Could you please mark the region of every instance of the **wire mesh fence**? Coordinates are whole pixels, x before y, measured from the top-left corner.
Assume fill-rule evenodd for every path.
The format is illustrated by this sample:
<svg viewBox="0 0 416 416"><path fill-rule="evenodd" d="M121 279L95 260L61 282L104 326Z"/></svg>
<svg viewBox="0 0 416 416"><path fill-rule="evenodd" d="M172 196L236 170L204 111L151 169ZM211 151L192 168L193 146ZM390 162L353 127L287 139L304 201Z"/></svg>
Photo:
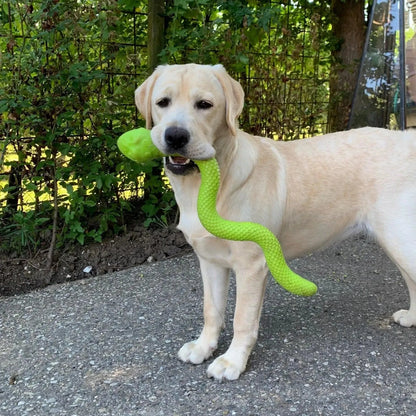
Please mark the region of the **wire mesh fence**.
<svg viewBox="0 0 416 416"><path fill-rule="evenodd" d="M271 23L267 36L268 49L264 52L248 50L249 58L247 69L247 77L244 83L248 98L248 103L245 121L245 128L252 129L254 133L281 140L298 139L324 133L326 129L329 94L329 78L331 59L331 50L324 46L330 42L327 16L323 14L328 9L299 8L292 2L279 2L280 14L278 21Z"/></svg>

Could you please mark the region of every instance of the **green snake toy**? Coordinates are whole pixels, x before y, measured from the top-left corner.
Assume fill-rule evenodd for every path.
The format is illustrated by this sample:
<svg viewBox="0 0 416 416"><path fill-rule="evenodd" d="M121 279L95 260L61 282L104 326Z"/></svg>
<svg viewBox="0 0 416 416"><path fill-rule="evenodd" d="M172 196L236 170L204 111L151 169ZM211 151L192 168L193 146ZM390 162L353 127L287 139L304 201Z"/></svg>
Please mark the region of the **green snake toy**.
<svg viewBox="0 0 416 416"><path fill-rule="evenodd" d="M197 210L201 223L207 231L216 236L223 239L239 241L252 241L258 244L262 249L269 269L276 282L288 291L294 294L304 296L313 296L317 290L316 285L293 272L288 266L283 255L280 244L272 232L263 225L251 222L237 222L224 219L218 213L216 207L216 200L220 182L220 172L216 158L207 160L194 160L201 172L201 183L198 195ZM117 143L121 152L130 159L138 163L142 163L152 159L166 156L153 145L149 129L139 128L125 133L119 138Z"/></svg>

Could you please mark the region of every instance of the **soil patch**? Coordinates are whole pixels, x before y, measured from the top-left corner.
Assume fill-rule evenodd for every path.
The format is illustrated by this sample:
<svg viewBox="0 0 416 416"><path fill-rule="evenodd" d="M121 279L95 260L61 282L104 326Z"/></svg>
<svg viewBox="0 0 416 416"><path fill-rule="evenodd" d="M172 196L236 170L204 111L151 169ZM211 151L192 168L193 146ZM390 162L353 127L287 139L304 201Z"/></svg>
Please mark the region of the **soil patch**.
<svg viewBox="0 0 416 416"><path fill-rule="evenodd" d="M7 296L18 294L44 287L50 284L72 281L121 270L147 262L158 261L182 254L191 250L182 233L174 228L158 228L148 229L139 224L132 224L126 234L107 239L101 243L70 247L56 253L56 260L53 266L52 273L46 269L47 259L47 250L41 250L31 257L22 257L15 254L0 254L0 295Z"/></svg>

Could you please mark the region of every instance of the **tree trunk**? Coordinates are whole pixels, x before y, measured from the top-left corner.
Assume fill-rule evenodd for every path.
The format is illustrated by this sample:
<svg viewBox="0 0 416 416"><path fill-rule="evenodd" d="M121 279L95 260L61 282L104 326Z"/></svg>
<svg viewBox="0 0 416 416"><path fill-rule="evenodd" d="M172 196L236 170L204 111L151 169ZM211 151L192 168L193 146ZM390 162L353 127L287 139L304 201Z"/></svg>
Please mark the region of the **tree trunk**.
<svg viewBox="0 0 416 416"><path fill-rule="evenodd" d="M167 23L166 12L167 0L148 0L148 34L147 38L148 56L148 71L149 75L153 72L156 67L161 63L159 55L165 46L165 32ZM163 199L163 195L166 191L162 178L163 161L160 159L155 166L151 167L150 178L148 173L145 175L143 189L143 200L148 201L152 196L161 202Z"/></svg>
<svg viewBox="0 0 416 416"><path fill-rule="evenodd" d="M365 0L332 0L331 8L333 15L333 33L338 42L338 46L332 53L334 60L331 70L330 85L330 98L328 118L328 132L345 130L349 117L354 89L356 84L360 60L362 55L365 39L365 20L364 16Z"/></svg>
<svg viewBox="0 0 416 416"><path fill-rule="evenodd" d="M149 72L152 72L160 62L159 54L163 50L165 43L164 35L165 31L165 0L149 0L148 3L148 62Z"/></svg>

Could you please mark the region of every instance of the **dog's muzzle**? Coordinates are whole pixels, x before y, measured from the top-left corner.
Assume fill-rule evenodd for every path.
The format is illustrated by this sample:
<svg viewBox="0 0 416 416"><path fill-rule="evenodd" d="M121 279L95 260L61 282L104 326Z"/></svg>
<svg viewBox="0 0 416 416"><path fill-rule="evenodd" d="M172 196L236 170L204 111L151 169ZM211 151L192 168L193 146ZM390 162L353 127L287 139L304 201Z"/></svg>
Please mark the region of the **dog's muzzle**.
<svg viewBox="0 0 416 416"><path fill-rule="evenodd" d="M181 156L186 154L186 147L190 140L190 135L187 129L174 126L166 128L164 139L168 153L176 155L174 156L165 157L165 165L168 170L177 175L186 175L197 169L196 164L191 160L185 156Z"/></svg>

